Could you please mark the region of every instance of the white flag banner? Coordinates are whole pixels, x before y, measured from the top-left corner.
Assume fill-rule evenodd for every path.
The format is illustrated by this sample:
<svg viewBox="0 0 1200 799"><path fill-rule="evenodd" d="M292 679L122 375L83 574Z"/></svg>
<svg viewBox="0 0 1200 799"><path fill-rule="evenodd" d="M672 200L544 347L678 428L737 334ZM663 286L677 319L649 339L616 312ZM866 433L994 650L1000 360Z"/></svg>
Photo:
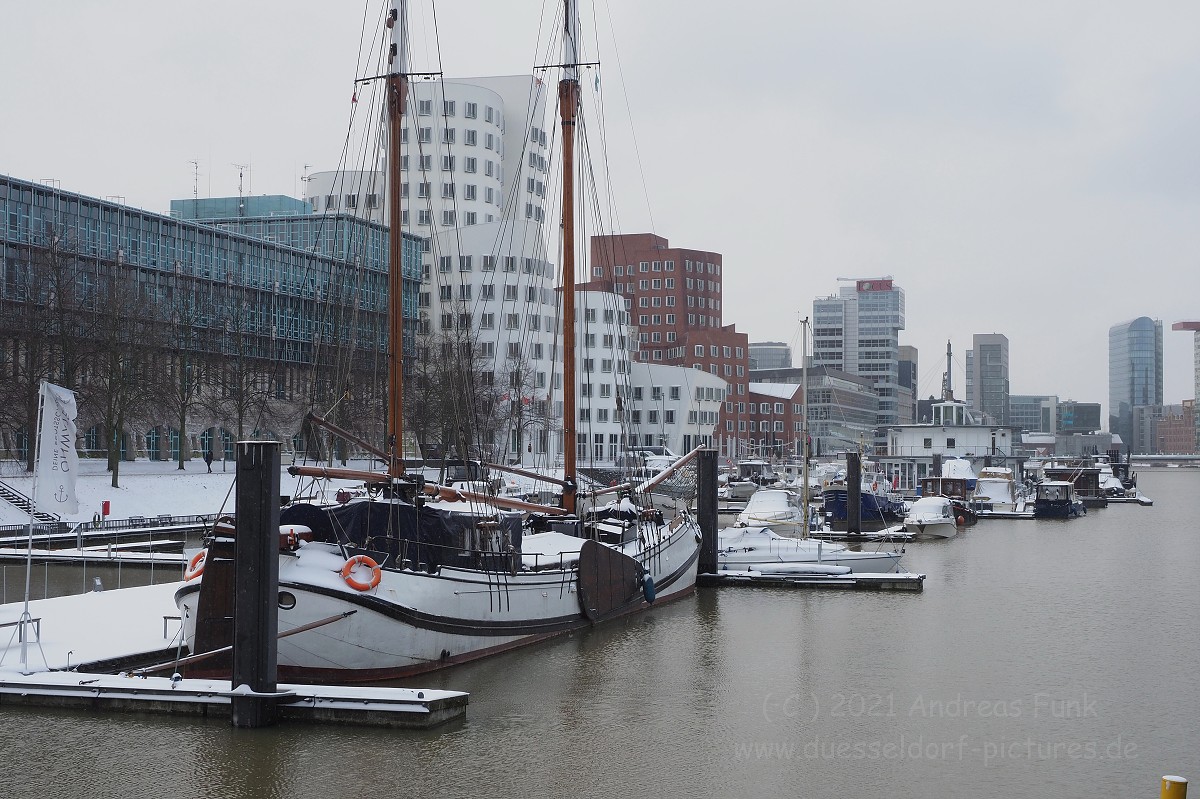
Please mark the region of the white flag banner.
<svg viewBox="0 0 1200 799"><path fill-rule="evenodd" d="M76 491L76 477L78 470L78 457L75 444L77 407L74 393L67 389L44 382L41 387L42 399L41 426L38 437L38 457L35 478L34 501L38 509L70 515L79 513Z"/></svg>

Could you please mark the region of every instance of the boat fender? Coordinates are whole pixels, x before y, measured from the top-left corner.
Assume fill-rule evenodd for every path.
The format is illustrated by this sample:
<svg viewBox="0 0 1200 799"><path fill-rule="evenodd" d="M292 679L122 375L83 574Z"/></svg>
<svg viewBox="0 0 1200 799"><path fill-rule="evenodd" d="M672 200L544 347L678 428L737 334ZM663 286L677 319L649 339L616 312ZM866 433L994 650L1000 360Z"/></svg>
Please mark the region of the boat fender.
<svg viewBox="0 0 1200 799"><path fill-rule="evenodd" d="M648 574L646 574L643 579L642 585L644 597L648 603L652 603L655 601L656 595L655 585L652 576Z"/></svg>
<svg viewBox="0 0 1200 799"><path fill-rule="evenodd" d="M184 577L185 581L189 581L202 575L206 561L207 549L203 549L195 554L191 559Z"/></svg>
<svg viewBox="0 0 1200 799"><path fill-rule="evenodd" d="M378 586L381 580L381 567L368 555L358 554L348 559L341 569L340 574L349 587L361 592L365 592ZM354 577L354 571L360 565L364 566L371 570L371 576L368 582L364 582Z"/></svg>

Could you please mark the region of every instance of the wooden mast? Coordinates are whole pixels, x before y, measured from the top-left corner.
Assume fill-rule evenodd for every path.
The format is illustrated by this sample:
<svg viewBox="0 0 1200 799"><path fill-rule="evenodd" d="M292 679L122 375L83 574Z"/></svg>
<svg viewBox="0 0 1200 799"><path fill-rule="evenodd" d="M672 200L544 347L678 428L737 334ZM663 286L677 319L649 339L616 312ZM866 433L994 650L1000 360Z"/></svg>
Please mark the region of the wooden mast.
<svg viewBox="0 0 1200 799"><path fill-rule="evenodd" d="M387 172L386 178L389 213L389 274L388 279L389 301L388 416L387 428L388 476L395 479L403 475L403 353L404 349L403 292L403 235L401 197L402 136L403 118L408 91L407 62L408 33L407 28L407 0L392 0L386 24L391 29L386 88L388 129Z"/></svg>
<svg viewBox="0 0 1200 799"><path fill-rule="evenodd" d="M577 22L575 0L564 0L564 72L558 86L562 144L562 201L563 257L562 297L563 309L563 418L564 484L562 494L562 507L573 514L576 508L577 466L577 442L576 377L574 188L574 134L580 94L578 79Z"/></svg>

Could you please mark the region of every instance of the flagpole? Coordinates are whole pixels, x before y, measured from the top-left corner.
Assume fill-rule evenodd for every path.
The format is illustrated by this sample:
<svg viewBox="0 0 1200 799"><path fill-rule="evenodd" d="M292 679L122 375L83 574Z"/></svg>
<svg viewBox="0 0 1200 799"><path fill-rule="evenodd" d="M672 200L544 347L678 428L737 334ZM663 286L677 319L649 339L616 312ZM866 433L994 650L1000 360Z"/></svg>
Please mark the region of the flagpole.
<svg viewBox="0 0 1200 799"><path fill-rule="evenodd" d="M32 618L29 611L31 584L33 529L34 516L36 511L38 474L41 455L41 437L46 391L46 381L42 380L39 389L39 395L35 447L34 470L29 512L24 602L23 610L19 623L19 633L21 640L21 674L29 674L27 653L28 647L28 631L32 626Z"/></svg>

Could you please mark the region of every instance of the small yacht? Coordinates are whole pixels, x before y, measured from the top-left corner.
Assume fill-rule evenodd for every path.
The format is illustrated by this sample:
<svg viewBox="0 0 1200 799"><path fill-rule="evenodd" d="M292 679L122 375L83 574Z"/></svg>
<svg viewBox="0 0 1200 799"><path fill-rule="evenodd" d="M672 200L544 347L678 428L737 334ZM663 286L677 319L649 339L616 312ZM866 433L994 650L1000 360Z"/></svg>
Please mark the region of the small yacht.
<svg viewBox="0 0 1200 799"><path fill-rule="evenodd" d="M915 538L951 538L957 534L957 521L954 508L949 497L938 496L923 496L914 503L904 519L904 530Z"/></svg>
<svg viewBox="0 0 1200 799"><path fill-rule="evenodd" d="M1074 485L1069 481L1043 480L1036 485L1035 501L1033 514L1035 518L1075 518L1086 514L1086 509L1075 493Z"/></svg>
<svg viewBox="0 0 1200 799"><path fill-rule="evenodd" d="M1020 495L1011 469L1000 467L985 467L979 471L973 498L973 504L979 514L984 515L992 513L1010 513L1024 509L1024 500Z"/></svg>
<svg viewBox="0 0 1200 799"><path fill-rule="evenodd" d="M805 513L796 494L784 489L762 488L755 492L748 500L745 508L738 516L734 526L738 527L759 526L768 526L776 529L785 528L789 531L801 530L805 520Z"/></svg>

